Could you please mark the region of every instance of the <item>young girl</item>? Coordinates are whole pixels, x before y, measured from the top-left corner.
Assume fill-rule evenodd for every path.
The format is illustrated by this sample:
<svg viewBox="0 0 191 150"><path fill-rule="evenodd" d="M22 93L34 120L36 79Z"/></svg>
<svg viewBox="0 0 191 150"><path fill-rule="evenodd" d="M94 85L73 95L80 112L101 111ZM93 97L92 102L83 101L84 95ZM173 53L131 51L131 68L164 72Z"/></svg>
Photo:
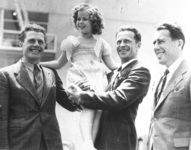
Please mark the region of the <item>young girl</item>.
<svg viewBox="0 0 191 150"><path fill-rule="evenodd" d="M82 4L75 7L73 13L73 21L77 30L80 32L80 36L76 37L72 36L68 36L67 39L62 41L61 46L62 53L58 60L42 63L42 65L46 66L51 68L58 69L64 66L70 59L71 65L67 71L66 82L68 86L72 84L76 83L81 80L87 79L94 87L95 91L99 92L103 92L107 86L106 69L101 61L103 61L109 69L113 70L117 68L117 66L111 57L111 48L105 40L101 38L96 38L95 34L96 35L100 35L102 33L103 25L103 20L101 15L97 8L95 8L87 4ZM100 112L84 108L83 109L80 120L80 127L82 135L84 142L84 149L89 150L94 150L93 142L95 138L98 128L100 117Z"/></svg>

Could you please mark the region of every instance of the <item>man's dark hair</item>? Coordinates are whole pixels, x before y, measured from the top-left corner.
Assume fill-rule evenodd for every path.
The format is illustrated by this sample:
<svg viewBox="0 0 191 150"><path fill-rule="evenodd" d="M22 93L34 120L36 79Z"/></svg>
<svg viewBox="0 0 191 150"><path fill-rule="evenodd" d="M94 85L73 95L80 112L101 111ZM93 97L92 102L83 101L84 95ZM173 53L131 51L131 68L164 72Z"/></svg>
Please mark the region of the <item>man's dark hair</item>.
<svg viewBox="0 0 191 150"><path fill-rule="evenodd" d="M40 32L44 34L45 42L45 44L47 40L46 36L46 32L45 28L42 27L42 26L32 23L33 24L29 24L24 27L20 34L19 38L20 42L23 42L26 37L26 32L31 31Z"/></svg>
<svg viewBox="0 0 191 150"><path fill-rule="evenodd" d="M163 23L159 25L158 25L156 29L157 31L164 30L168 30L170 32L170 36L172 39L173 40L177 40L182 39L183 41L183 43L182 50L185 44L185 37L183 32L180 26L179 26L175 23Z"/></svg>
<svg viewBox="0 0 191 150"><path fill-rule="evenodd" d="M117 36L119 32L128 31L130 31L134 33L134 38L136 41L137 42L141 42L141 35L137 29L133 27L129 26L124 26L120 27L117 31L116 36Z"/></svg>

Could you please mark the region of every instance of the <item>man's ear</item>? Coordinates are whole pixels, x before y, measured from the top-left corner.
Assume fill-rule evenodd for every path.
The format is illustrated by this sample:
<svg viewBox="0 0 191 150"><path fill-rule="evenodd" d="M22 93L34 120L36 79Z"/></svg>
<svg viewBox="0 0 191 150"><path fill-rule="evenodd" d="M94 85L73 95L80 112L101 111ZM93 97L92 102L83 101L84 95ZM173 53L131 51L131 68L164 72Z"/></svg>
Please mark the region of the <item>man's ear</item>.
<svg viewBox="0 0 191 150"><path fill-rule="evenodd" d="M179 46L182 50L183 47L183 43L185 42L181 39L179 39L178 42L178 48Z"/></svg>
<svg viewBox="0 0 191 150"><path fill-rule="evenodd" d="M137 46L139 50L141 46L141 42L138 42L137 45Z"/></svg>

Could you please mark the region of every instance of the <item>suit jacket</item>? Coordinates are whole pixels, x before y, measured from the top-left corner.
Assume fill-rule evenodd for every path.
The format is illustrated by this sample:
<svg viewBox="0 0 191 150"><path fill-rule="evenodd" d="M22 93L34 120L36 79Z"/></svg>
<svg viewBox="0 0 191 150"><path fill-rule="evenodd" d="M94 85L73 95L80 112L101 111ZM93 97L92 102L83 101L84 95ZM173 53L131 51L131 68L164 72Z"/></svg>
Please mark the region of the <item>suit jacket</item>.
<svg viewBox="0 0 191 150"><path fill-rule="evenodd" d="M55 112L56 99L62 105L72 112L76 109L70 102L67 97L66 93L62 87L62 83L56 72L54 74L52 70L42 67L43 72L44 76L44 86L43 97L41 100L41 104L37 96L35 89L30 79L28 74L23 65L21 61L13 65L0 69L0 103L1 107L0 126L0 149L28 150L32 150L39 149L42 137L43 135L46 145L47 149L54 150L62 150L62 144L59 126L58 123ZM57 75L57 81L54 76Z"/></svg>
<svg viewBox="0 0 191 150"><path fill-rule="evenodd" d="M184 149L188 150L188 148L191 149L190 143L191 141L191 72L190 63L189 63L185 60L183 60L179 66L166 86L160 100L156 106L155 105L151 123L148 144L148 149L153 145L154 150L169 150Z"/></svg>
<svg viewBox="0 0 191 150"><path fill-rule="evenodd" d="M137 136L135 126L135 120L137 113L138 106L142 101L144 97L147 93L150 81L150 74L148 69L142 66L142 65L139 61L135 60L129 64L123 69L120 72L118 76L114 81L114 84L111 80L108 87L108 91L103 93L83 92L80 97L81 101L79 102L86 107L93 109L102 109L103 111L100 123L98 134L95 143L95 147L99 150L136 150Z"/></svg>

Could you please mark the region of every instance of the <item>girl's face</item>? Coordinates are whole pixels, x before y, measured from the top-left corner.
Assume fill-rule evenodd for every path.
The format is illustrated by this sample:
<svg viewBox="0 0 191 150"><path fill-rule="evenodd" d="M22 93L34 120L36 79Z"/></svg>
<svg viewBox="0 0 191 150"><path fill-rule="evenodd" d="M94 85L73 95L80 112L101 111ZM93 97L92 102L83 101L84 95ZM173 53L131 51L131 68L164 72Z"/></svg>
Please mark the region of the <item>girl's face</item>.
<svg viewBox="0 0 191 150"><path fill-rule="evenodd" d="M76 25L77 29L83 34L92 34L92 29L91 22L89 18L90 15L89 14L87 11L79 11L78 14Z"/></svg>

